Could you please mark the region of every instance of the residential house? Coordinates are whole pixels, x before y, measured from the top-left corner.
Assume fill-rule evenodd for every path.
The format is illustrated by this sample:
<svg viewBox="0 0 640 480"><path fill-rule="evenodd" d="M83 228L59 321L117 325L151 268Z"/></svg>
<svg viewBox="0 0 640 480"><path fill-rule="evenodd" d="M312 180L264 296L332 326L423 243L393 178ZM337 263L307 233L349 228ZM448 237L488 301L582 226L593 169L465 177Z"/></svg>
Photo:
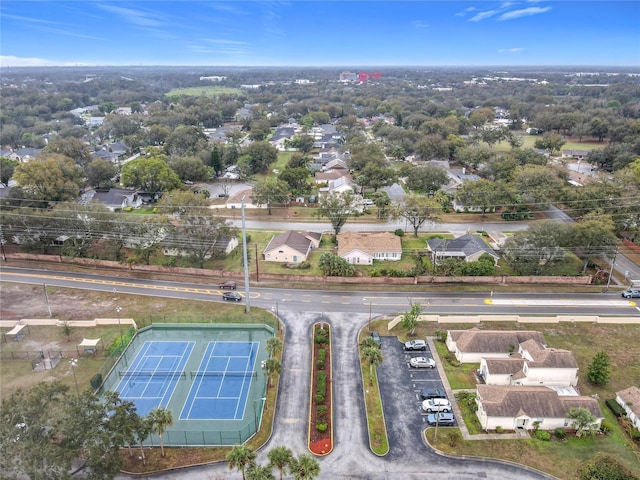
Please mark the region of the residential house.
<svg viewBox="0 0 640 480"><path fill-rule="evenodd" d="M626 415L636 429L640 430L640 388L636 386L632 386L616 393L616 402L622 406L626 413Z"/></svg>
<svg viewBox="0 0 640 480"><path fill-rule="evenodd" d="M355 182L351 179L351 175L347 173L347 174L341 176L335 180L329 180L327 187L320 187L318 191L321 194L330 194L342 193L346 192L355 193L357 189Z"/></svg>
<svg viewBox="0 0 640 480"><path fill-rule="evenodd" d="M265 249L262 256L265 261L279 262L298 263L306 261L311 251L319 246L322 234L314 232L297 232L291 230L274 236Z"/></svg>
<svg viewBox="0 0 640 480"><path fill-rule="evenodd" d="M578 382L578 365L571 351L560 349L550 348L531 339L519 344L518 353L508 358L481 358L478 375L487 385L541 385L559 387L575 387Z"/></svg>
<svg viewBox="0 0 640 480"><path fill-rule="evenodd" d="M19 163L25 163L31 160L36 158L42 150L42 149L28 147L25 147L14 150L15 158Z"/></svg>
<svg viewBox="0 0 640 480"><path fill-rule="evenodd" d="M454 239L449 239L433 238L427 241L427 248L431 254L432 259L437 265L442 259L449 258L454 258L461 259L467 262L478 261L481 256L486 253L493 258L494 264L498 264L499 256L481 237L471 234L466 234Z"/></svg>
<svg viewBox="0 0 640 480"><path fill-rule="evenodd" d="M285 126L278 127L274 133L269 140L270 143L279 150L282 151L286 150L288 142L293 138L296 132L296 127L292 125L283 125Z"/></svg>
<svg viewBox="0 0 640 480"><path fill-rule="evenodd" d="M127 207L138 208L144 203L141 195L139 195L137 191L129 189L113 188L107 190L89 190L82 194L78 202L82 204L95 203L100 203L112 211L123 209Z"/></svg>
<svg viewBox="0 0 640 480"><path fill-rule="evenodd" d="M345 232L338 235L337 239L338 249L338 255L352 264L372 265L374 260L382 260L397 261L401 259L402 251L401 238L394 234L389 232Z"/></svg>
<svg viewBox="0 0 640 480"><path fill-rule="evenodd" d="M498 427L508 430L529 430L537 428L544 430L553 430L557 428L572 428L572 419L566 418L571 408L585 408L596 417L595 427L599 427L604 417L597 400L591 397L571 395L567 396L561 396L553 389L543 386L505 386L485 385L479 384L477 388L477 394L476 401L478 408L476 413L481 425L484 430L494 430Z"/></svg>
<svg viewBox="0 0 640 480"><path fill-rule="evenodd" d="M226 256L238 247L239 243L237 236L231 237L222 237L215 239L210 252L206 254L204 258L208 260L216 253L224 253ZM179 256L183 257L191 254L186 250L178 248L171 244L172 242L165 240L163 250L164 256Z"/></svg>
<svg viewBox="0 0 640 480"><path fill-rule="evenodd" d="M264 204L259 206L252 202L252 188L248 188L239 191L229 197L225 203L225 208L236 209L241 209L244 202L244 207L254 209L258 208L262 208L266 209L268 205Z"/></svg>
<svg viewBox="0 0 640 480"><path fill-rule="evenodd" d="M463 363L480 363L482 358L509 358L514 355L518 355L520 345L528 340L533 340L542 346L547 345L541 332L533 331L503 331L481 330L475 328L468 330L451 330L447 332L446 344L449 351L455 354L457 360Z"/></svg>

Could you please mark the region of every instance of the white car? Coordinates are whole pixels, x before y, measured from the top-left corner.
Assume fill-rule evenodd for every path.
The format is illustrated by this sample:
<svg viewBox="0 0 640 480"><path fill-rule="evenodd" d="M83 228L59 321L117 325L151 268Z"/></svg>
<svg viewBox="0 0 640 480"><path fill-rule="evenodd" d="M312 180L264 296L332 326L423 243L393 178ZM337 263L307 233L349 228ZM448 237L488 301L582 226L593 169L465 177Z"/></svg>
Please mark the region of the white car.
<svg viewBox="0 0 640 480"><path fill-rule="evenodd" d="M426 357L415 357L410 359L409 363L410 367L417 368L429 368L433 369L436 365L434 359Z"/></svg>
<svg viewBox="0 0 640 480"><path fill-rule="evenodd" d="M452 408L451 404L448 399L436 398L428 399L422 402L422 410L427 413L442 412L451 412Z"/></svg>

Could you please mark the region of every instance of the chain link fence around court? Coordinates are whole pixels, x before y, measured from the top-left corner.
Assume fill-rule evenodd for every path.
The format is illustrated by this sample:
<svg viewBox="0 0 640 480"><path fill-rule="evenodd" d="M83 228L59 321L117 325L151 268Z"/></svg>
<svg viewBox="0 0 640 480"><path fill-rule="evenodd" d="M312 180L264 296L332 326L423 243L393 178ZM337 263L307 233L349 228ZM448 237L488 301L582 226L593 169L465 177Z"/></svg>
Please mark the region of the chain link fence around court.
<svg viewBox="0 0 640 480"><path fill-rule="evenodd" d="M275 321L273 327L264 324L209 322L194 323L189 317L183 317L184 322L168 323L158 322L156 317L152 324L139 329L121 354L110 356L92 381L92 386L100 393L117 389L120 382L128 377L127 372L142 345L147 341L158 341L185 340L197 342L193 357L194 364L199 364L207 344L214 341L260 342L258 352L245 405L244 415L241 420L217 420L212 411L212 419L184 420L180 419L180 415L192 387L203 372L189 367L183 372L168 372L166 376L175 378L175 387L167 408L173 412L174 423L163 435L163 444L169 446L229 446L244 443L256 433L261 423L267 384L267 379L260 364L269 357L265 349L267 339L275 335ZM159 446L159 438L154 433L143 443L148 446ZM205 372L209 375L216 375L211 372Z"/></svg>

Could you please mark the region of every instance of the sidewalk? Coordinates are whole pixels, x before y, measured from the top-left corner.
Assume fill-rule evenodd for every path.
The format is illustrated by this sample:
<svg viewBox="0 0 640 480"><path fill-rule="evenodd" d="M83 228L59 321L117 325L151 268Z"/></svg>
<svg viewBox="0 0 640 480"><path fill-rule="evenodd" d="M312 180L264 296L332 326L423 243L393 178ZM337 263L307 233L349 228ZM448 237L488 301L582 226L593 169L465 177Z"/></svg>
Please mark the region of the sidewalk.
<svg viewBox="0 0 640 480"><path fill-rule="evenodd" d="M516 439L531 439L527 431L520 431L515 433L487 434L488 433L471 435L466 426L459 408L457 402L451 401L454 414L463 439L468 440L482 440L495 439L499 440ZM461 392L470 390L452 390L445 372L442 359L439 356L435 344L434 337L427 337L427 342L430 348L433 357L436 361L436 365L448 399L455 399L455 394Z"/></svg>

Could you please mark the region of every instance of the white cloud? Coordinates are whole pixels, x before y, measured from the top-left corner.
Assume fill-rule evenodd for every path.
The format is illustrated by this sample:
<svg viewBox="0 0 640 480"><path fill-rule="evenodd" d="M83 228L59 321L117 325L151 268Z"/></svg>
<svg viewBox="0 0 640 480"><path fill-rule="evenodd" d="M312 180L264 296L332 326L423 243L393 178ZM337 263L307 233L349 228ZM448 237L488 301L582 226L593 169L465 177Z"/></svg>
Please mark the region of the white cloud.
<svg viewBox="0 0 640 480"><path fill-rule="evenodd" d="M540 14L545 13L553 7L529 7L524 9L516 10L502 14L498 19L500 21L516 19L518 18Z"/></svg>
<svg viewBox="0 0 640 480"><path fill-rule="evenodd" d="M497 10L490 10L488 11L480 12L473 16L473 17L469 19L469 21L476 22L489 18L499 13Z"/></svg>
<svg viewBox="0 0 640 480"><path fill-rule="evenodd" d="M415 28L420 28L418 29L427 28L431 26L427 23L421 20L415 20L411 22L411 25Z"/></svg>
<svg viewBox="0 0 640 480"><path fill-rule="evenodd" d="M525 48L517 47L516 48L500 49L498 49L498 52L501 53L517 53L525 50L523 49Z"/></svg>
<svg viewBox="0 0 640 480"><path fill-rule="evenodd" d="M464 16L469 13L472 12L473 12L477 9L474 7L468 7L462 11L455 14L453 15L458 16Z"/></svg>
<svg viewBox="0 0 640 480"><path fill-rule="evenodd" d="M163 25L163 22L158 17L146 12L139 10L111 5L105 4L96 4L99 8L121 16L126 21L132 24L145 27L159 27Z"/></svg>
<svg viewBox="0 0 640 480"><path fill-rule="evenodd" d="M24 67L47 66L87 66L92 65L85 63L77 63L53 61L46 59L34 57L18 57L14 56L0 55L0 67Z"/></svg>

